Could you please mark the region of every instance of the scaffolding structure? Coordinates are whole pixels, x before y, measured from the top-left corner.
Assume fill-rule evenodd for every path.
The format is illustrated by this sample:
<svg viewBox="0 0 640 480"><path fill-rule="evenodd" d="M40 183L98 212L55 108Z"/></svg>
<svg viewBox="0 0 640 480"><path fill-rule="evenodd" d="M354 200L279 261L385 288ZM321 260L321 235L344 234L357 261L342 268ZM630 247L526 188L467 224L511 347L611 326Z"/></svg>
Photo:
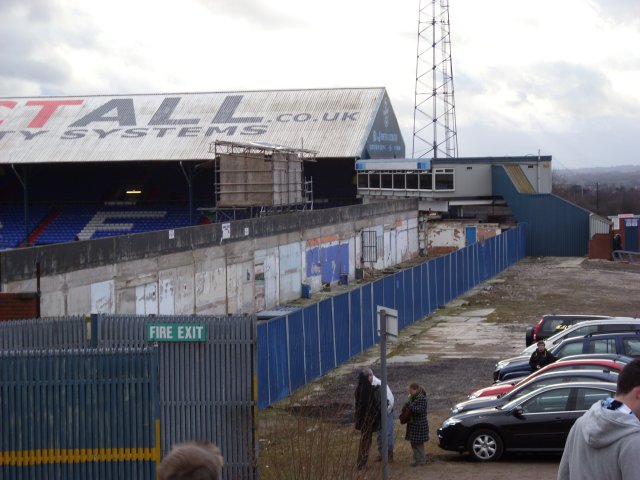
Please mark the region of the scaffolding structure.
<svg viewBox="0 0 640 480"><path fill-rule="evenodd" d="M453 77L448 0L420 0L419 12L414 111L412 158L445 158L458 156Z"/></svg>
<svg viewBox="0 0 640 480"><path fill-rule="evenodd" d="M297 210L313 209L312 180L304 178L304 161L315 161L316 151L266 144L217 141L210 144L209 151L214 154L214 188L216 205L214 210L216 221L222 221L270 215Z"/></svg>

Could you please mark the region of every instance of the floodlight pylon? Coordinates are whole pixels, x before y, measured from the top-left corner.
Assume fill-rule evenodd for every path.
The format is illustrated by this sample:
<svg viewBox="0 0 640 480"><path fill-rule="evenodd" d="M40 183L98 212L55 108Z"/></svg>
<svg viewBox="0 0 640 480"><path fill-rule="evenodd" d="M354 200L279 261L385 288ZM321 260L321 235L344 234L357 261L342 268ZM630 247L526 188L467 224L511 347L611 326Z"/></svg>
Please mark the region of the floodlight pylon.
<svg viewBox="0 0 640 480"><path fill-rule="evenodd" d="M457 128L456 124L449 16L449 0L420 0L417 50L412 153L412 158L438 158L458 156Z"/></svg>

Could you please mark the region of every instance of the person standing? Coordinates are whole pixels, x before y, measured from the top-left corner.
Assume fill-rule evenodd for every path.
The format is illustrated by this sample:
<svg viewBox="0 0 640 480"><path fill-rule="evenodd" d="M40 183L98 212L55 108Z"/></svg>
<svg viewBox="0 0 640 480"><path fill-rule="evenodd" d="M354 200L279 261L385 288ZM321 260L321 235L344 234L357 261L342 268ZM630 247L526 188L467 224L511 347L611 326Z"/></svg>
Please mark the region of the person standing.
<svg viewBox="0 0 640 480"><path fill-rule="evenodd" d="M369 379L369 372L363 369L358 375L358 382L355 393L355 428L360 431L360 438L357 459L357 468L360 470L364 468L368 460L369 452L371 445L373 432L379 431L381 423L380 400L380 388L373 385Z"/></svg>
<svg viewBox="0 0 640 480"><path fill-rule="evenodd" d="M425 389L416 383L411 383L408 388L409 398L405 405L411 413L410 417L407 423L407 427L405 439L409 441L411 445L413 453L413 459L412 466L424 465L426 463L424 447L424 443L429 440L429 436L427 414L427 409L428 403Z"/></svg>
<svg viewBox="0 0 640 480"><path fill-rule="evenodd" d="M393 460L394 437L393 422L394 396L388 384L387 386L386 398L387 402L386 418L387 426L387 438L388 458L388 462L392 464ZM382 381L376 377L371 369L367 369L369 380L373 386L381 387ZM378 461L382 461L382 429L379 429L377 435L377 446L379 454Z"/></svg>
<svg viewBox="0 0 640 480"><path fill-rule="evenodd" d="M639 478L640 462L640 358L636 358L624 367L618 377L615 397L595 403L583 416L578 419L570 430L560 464L557 479L562 480L629 480Z"/></svg>
<svg viewBox="0 0 640 480"><path fill-rule="evenodd" d="M532 373L545 366L554 362L558 359L546 349L546 346L544 341L541 340L537 342L537 348L532 354L529 361Z"/></svg>

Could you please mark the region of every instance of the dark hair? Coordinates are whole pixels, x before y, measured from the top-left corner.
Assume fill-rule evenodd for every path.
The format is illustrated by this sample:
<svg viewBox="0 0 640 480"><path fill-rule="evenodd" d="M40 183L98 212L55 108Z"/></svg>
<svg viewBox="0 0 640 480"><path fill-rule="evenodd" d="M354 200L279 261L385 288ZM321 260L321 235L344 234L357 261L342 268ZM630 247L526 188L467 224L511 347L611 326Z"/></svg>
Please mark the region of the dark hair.
<svg viewBox="0 0 640 480"><path fill-rule="evenodd" d="M196 441L175 445L163 460L159 468L159 480L221 480L222 476L222 469L224 461L221 453L217 446L208 441Z"/></svg>
<svg viewBox="0 0 640 480"><path fill-rule="evenodd" d="M640 358L636 358L625 366L619 375L617 383L617 389L616 394L621 395L627 394L634 388L640 385Z"/></svg>
<svg viewBox="0 0 640 480"><path fill-rule="evenodd" d="M542 344L542 345L546 345L545 344L544 340L539 340L536 345L538 346Z"/></svg>

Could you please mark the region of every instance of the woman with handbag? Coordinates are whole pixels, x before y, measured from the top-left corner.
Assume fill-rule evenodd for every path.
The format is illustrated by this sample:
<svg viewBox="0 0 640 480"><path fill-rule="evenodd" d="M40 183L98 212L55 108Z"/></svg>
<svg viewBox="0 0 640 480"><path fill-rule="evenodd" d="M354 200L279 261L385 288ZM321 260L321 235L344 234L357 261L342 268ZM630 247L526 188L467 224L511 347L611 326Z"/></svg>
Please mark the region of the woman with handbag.
<svg viewBox="0 0 640 480"><path fill-rule="evenodd" d="M427 397L425 389L416 383L412 383L408 389L409 397L401 412L400 417L401 423L406 423L407 427L405 438L411 443L413 454L413 461L412 466L424 465L426 461L425 457L424 444L429 438L427 414Z"/></svg>

